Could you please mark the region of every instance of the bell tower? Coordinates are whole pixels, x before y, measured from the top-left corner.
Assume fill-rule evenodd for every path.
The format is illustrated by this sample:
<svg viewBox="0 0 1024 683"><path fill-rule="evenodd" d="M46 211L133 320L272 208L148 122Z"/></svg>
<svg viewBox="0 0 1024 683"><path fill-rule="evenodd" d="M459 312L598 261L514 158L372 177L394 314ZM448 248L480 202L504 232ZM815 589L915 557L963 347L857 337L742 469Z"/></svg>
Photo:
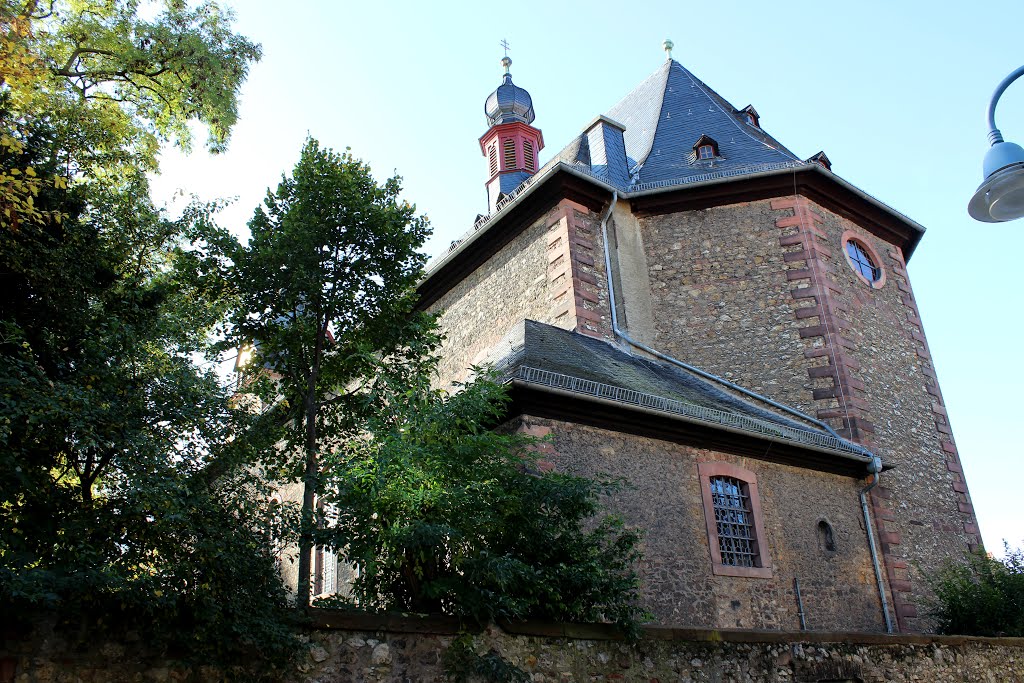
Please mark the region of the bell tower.
<svg viewBox="0 0 1024 683"><path fill-rule="evenodd" d="M488 178L486 183L488 199L488 212L493 215L500 200L511 192L538 170L538 155L544 144L541 131L531 125L535 118L531 97L527 90L513 84L509 69L512 62L507 55L500 61L505 70L502 84L485 100L485 113L489 128L479 140L482 152L487 162Z"/></svg>

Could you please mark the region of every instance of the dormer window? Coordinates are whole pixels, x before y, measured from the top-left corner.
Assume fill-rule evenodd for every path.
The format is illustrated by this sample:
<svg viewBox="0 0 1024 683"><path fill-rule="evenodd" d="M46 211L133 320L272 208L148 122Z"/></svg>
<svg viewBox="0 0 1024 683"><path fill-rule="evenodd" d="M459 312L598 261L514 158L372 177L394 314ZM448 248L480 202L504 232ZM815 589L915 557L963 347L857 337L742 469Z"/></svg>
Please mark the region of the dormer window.
<svg viewBox="0 0 1024 683"><path fill-rule="evenodd" d="M744 122L751 126L759 128L759 116L753 106L749 105L736 113L740 115Z"/></svg>
<svg viewBox="0 0 1024 683"><path fill-rule="evenodd" d="M692 145L696 160L711 160L720 156L719 152L718 143L707 135L703 135Z"/></svg>

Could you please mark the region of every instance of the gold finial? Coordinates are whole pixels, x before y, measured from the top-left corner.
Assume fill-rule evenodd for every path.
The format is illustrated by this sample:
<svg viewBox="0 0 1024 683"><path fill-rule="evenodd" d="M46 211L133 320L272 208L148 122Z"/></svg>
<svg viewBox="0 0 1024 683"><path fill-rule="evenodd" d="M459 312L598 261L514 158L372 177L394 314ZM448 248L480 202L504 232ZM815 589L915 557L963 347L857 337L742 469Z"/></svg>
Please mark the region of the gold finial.
<svg viewBox="0 0 1024 683"><path fill-rule="evenodd" d="M501 61L501 63L505 70L505 74L509 76L512 60L508 56L508 50L510 49L510 45L506 39L502 39L499 44L504 50L504 56Z"/></svg>
<svg viewBox="0 0 1024 683"><path fill-rule="evenodd" d="M663 48L667 55L667 59L670 60L672 59L672 50L675 44L669 39L665 39L663 42Z"/></svg>

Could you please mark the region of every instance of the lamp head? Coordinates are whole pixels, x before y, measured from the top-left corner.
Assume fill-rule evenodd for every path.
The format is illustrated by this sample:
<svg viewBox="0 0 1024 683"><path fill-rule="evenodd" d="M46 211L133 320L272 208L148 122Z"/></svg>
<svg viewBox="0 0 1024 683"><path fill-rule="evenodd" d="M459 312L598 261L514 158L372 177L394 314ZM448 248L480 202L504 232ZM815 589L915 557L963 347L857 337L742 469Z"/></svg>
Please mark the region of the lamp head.
<svg viewBox="0 0 1024 683"><path fill-rule="evenodd" d="M1012 220L1024 216L1024 150L1017 144L999 141L993 144L985 156L983 166L985 180L979 187L969 203L968 212L971 217L982 222L1000 222Z"/></svg>

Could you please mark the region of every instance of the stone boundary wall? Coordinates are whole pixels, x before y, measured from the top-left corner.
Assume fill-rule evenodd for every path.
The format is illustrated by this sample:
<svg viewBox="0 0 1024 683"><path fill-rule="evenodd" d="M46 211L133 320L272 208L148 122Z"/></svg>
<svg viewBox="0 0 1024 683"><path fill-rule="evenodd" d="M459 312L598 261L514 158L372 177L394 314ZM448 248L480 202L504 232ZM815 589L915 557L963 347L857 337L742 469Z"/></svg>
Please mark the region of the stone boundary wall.
<svg viewBox="0 0 1024 683"><path fill-rule="evenodd" d="M940 683L966 681L1002 682L1024 681L1024 638L976 638L941 636L677 629L647 626L637 644L625 643L614 629L607 626L528 622L489 627L471 635L474 650L481 655L495 653L527 673L534 683L604 682L643 683L743 681L747 682L926 681ZM443 657L460 630L455 619L343 614L326 610L313 610L314 627L310 632L308 653L287 681L306 683L349 682L439 682L445 680ZM44 682L109 683L223 680L216 670L206 667L190 669L170 662L143 658L118 643L94 648L91 658L68 650L52 637L31 643L5 641L0 652L0 683L40 683Z"/></svg>

